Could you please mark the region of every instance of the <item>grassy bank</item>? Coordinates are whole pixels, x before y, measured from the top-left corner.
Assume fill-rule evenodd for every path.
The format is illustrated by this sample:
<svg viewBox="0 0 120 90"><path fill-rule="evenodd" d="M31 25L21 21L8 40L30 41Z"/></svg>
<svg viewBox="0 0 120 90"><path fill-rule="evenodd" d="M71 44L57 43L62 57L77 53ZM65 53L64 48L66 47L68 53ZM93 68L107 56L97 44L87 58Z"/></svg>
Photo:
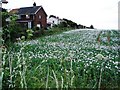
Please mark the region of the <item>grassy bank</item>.
<svg viewBox="0 0 120 90"><path fill-rule="evenodd" d="M4 71L3 80L3 88L7 87L18 88L92 88L118 88L118 82L119 78L118 75L119 71L118 67L119 53L118 49L119 47L119 40L118 38L120 33L119 32L114 30L108 31L102 30L104 31L91 30L93 31L85 30L79 30L81 31L71 32L66 32L58 34L56 34L44 37L34 40L17 43L10 47L8 51L4 51L3 58L3 73Z"/></svg>

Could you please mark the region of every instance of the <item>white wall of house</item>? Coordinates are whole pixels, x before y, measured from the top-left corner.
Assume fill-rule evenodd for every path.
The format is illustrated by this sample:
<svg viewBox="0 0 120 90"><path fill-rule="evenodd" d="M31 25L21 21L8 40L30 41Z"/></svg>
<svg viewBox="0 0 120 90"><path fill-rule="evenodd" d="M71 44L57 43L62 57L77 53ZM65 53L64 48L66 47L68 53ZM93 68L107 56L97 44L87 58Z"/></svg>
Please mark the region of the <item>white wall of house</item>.
<svg viewBox="0 0 120 90"><path fill-rule="evenodd" d="M53 25L57 25L60 24L60 19L59 18L51 17L47 19L47 23L52 25L50 26L52 27Z"/></svg>

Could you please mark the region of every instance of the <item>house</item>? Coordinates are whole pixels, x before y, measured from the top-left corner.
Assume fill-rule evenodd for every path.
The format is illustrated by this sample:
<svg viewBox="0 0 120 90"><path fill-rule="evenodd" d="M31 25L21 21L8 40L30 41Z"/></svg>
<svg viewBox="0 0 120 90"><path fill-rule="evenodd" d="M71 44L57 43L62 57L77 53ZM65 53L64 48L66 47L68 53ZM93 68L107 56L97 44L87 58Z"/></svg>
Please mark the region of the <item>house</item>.
<svg viewBox="0 0 120 90"><path fill-rule="evenodd" d="M8 13L12 14L16 14L18 17L17 22L20 23L20 24L22 27L31 28L37 27L42 28L46 28L47 24L47 15L42 6L36 6L36 5L35 1L32 7L26 7L15 9L13 9Z"/></svg>
<svg viewBox="0 0 120 90"><path fill-rule="evenodd" d="M60 18L53 15L50 15L48 19L47 18L47 22L48 26L53 27L55 25L56 25L60 24L61 20Z"/></svg>

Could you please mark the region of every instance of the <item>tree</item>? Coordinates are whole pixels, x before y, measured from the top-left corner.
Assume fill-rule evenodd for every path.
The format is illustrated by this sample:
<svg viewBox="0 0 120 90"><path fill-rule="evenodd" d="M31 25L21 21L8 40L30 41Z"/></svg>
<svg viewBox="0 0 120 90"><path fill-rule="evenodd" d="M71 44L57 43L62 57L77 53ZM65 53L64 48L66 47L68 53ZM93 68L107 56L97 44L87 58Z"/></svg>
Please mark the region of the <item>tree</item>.
<svg viewBox="0 0 120 90"><path fill-rule="evenodd" d="M67 23L66 22L62 22L57 26L61 28L67 27Z"/></svg>
<svg viewBox="0 0 120 90"><path fill-rule="evenodd" d="M92 26L91 24L90 29L94 29L93 24Z"/></svg>
<svg viewBox="0 0 120 90"><path fill-rule="evenodd" d="M22 30L19 24L17 22L16 24L17 16L15 15L11 16L10 15L10 20L9 24L5 24L3 28L3 35L2 35L4 42L5 43L9 41L15 41L16 38L19 37L21 30Z"/></svg>
<svg viewBox="0 0 120 90"><path fill-rule="evenodd" d="M76 28L77 27L77 23L74 22L70 20L63 18L63 19L67 24L67 26L69 26L73 28Z"/></svg>

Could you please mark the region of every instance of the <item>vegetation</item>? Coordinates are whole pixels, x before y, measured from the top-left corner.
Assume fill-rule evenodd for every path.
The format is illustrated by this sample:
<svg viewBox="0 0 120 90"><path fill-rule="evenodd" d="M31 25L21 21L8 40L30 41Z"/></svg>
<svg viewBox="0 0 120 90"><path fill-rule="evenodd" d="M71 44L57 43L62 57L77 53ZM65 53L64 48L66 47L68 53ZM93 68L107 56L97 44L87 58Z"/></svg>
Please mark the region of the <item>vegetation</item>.
<svg viewBox="0 0 120 90"><path fill-rule="evenodd" d="M94 26L92 25L91 24L90 29L94 29Z"/></svg>
<svg viewBox="0 0 120 90"><path fill-rule="evenodd" d="M23 30L20 25L21 24L16 23L17 18L16 15L11 16L10 19L9 26L5 21L5 19L9 16L8 12L2 12L3 19L3 35L4 43L8 45L9 45L9 47L3 49L2 62L3 67L3 72L1 73L2 77L0 77L0 78L3 82L2 87L5 88L90 88L94 89L98 88L118 88L119 79L118 75L119 71L118 64L118 60L120 59L119 54L120 52L118 51L119 47L119 40L118 38L120 33L118 31L114 30L109 31L109 30L98 31L96 30L91 31L87 30L72 30L70 29L83 28L89 28L94 29L93 24L89 27L88 27L81 25L77 25L77 23L67 19L62 19L65 21L58 25L57 25L52 28L48 30L39 29L39 28ZM31 39L38 37L35 41ZM20 41L16 42L16 38ZM39 36L44 36L43 38ZM30 41L25 41L27 39ZM15 43L10 43L14 41ZM72 31L67 31L70 30Z"/></svg>
<svg viewBox="0 0 120 90"><path fill-rule="evenodd" d="M2 14L3 20L2 18L3 22L3 34L2 36L4 40L4 43L7 45L11 43L12 42L16 42L16 40L24 39L20 37L25 37L25 39L23 40L29 39L33 39L41 36L50 35L57 33L64 32L62 31L69 30L67 29L72 27L66 27L68 26L66 22L65 24L64 22L59 25L57 25L52 28L48 30L41 29L37 27L32 28L34 29L29 29L21 27L21 26L20 24L16 22L17 18L18 18L17 15L13 15L11 16L7 11L5 12L1 12ZM6 22L6 20L9 16L10 17L10 21L8 22Z"/></svg>
<svg viewBox="0 0 120 90"><path fill-rule="evenodd" d="M77 23L74 22L70 20L63 18L63 19L66 23L66 24L68 27L77 28Z"/></svg>
<svg viewBox="0 0 120 90"><path fill-rule="evenodd" d="M39 27L34 27L33 29L29 29L21 27L21 25L20 24L16 22L17 18L18 18L17 15L11 15L13 16L9 15L10 14L6 11L2 12L1 11L2 15L3 20L2 18L3 28L3 33L2 38L3 36L4 44L5 44L9 46L10 43L18 41L22 39L22 41L24 36L25 38L24 40L32 39L42 36L50 35L55 34L68 30L79 28L85 28L85 26L81 25L76 25L78 24L70 20L63 18L63 23L62 21L59 25L55 25L54 27L47 30L38 28ZM10 21L8 22L6 22L6 20L9 16L10 17ZM52 15L49 17L57 17L53 15ZM90 27L93 28L93 26Z"/></svg>
<svg viewBox="0 0 120 90"><path fill-rule="evenodd" d="M7 23L6 23L5 19L8 18L9 15L7 11L3 11L5 12L0 12L0 14L2 17L2 25L3 27L6 26Z"/></svg>
<svg viewBox="0 0 120 90"><path fill-rule="evenodd" d="M107 88L111 88L113 89L118 88L119 79L119 75L118 60L120 60L118 48L119 44L119 40L118 38L120 33L118 31L114 30L108 31L110 30L102 30L104 31L96 30L71 30L73 31L62 32L64 33L43 37L42 37L36 40L27 41L16 43L13 44L8 50L4 49L3 59L3 88L57 88L88 88L95 89L100 88L104 89Z"/></svg>
<svg viewBox="0 0 120 90"><path fill-rule="evenodd" d="M57 34L62 33L62 32L71 30L74 29L70 27L66 27L62 26L63 23L62 23L59 25L57 25L52 28L49 29L44 31L44 35L42 36L45 36Z"/></svg>

